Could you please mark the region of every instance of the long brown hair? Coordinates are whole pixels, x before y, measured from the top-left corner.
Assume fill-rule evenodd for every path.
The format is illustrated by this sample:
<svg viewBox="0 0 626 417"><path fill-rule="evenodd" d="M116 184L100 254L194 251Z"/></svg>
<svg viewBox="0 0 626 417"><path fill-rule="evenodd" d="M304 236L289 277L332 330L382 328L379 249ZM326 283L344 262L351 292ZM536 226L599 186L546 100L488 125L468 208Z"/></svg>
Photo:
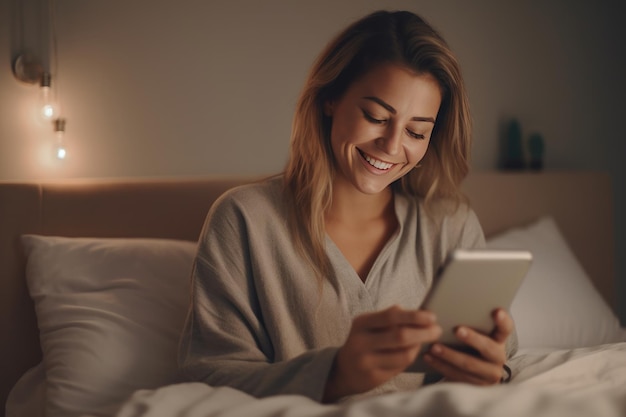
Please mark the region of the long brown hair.
<svg viewBox="0 0 626 417"><path fill-rule="evenodd" d="M434 199L443 197L461 201L460 182L468 174L471 139L471 121L467 95L459 65L446 42L433 28L420 17L408 11L378 11L367 16L349 26L327 45L312 67L297 104L292 127L290 153L284 174L286 194L289 200L289 222L296 248L309 262L319 277L328 276L331 267L325 249L325 230L324 215L330 204L335 170L330 142L331 119L323 114L324 103L340 98L353 82L377 65L388 63L402 65L418 74L429 73L437 80L442 92L442 100L428 149L418 168L411 171L392 185L395 191L423 198L427 207Z"/></svg>

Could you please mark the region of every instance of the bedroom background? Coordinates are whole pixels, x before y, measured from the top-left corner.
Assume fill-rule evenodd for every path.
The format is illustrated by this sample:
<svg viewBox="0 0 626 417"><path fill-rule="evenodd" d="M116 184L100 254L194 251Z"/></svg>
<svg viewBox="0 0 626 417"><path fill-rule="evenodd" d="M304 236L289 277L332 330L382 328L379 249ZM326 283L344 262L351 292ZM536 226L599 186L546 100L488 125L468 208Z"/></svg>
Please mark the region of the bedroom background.
<svg viewBox="0 0 626 417"><path fill-rule="evenodd" d="M26 47L47 60L50 51L45 44L45 0L0 0L0 180L15 180L94 177L179 177L215 174L269 174L281 170L286 157L293 108L308 68L324 45L342 26L376 9L406 9L419 13L440 30L456 53L463 68L473 110L475 140L472 165L476 172L498 168L501 137L511 119L520 121L524 142L535 131L543 135L546 145L545 168L549 170L602 170L611 173L615 195L616 247L621 321L626 324L626 257L626 222L620 214L626 211L626 134L623 127L626 91L626 28L622 23L626 5L619 0L581 1L559 0L502 2L497 0L383 1L378 0L254 1L107 1L55 0L55 10L58 53L58 79L53 72L53 83L58 83L63 114L67 119L68 158L60 162L52 157L53 129L34 120L38 88L18 82L11 72L11 62Z"/></svg>

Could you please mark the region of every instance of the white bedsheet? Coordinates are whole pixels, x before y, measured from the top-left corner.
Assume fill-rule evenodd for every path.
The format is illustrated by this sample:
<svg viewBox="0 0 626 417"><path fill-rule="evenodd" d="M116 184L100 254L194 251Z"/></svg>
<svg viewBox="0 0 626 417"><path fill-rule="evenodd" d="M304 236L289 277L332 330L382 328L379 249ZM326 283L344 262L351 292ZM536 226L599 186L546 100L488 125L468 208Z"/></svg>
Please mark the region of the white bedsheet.
<svg viewBox="0 0 626 417"><path fill-rule="evenodd" d="M437 415L455 417L490 416L575 417L626 417L626 342L588 348L552 351L528 350L520 353L511 361L515 377L511 383L487 388L453 383L438 383L413 392L394 393L337 405L322 405L301 396L288 395L257 399L237 390L225 387L214 388L201 383L187 383L168 386L155 390L138 391L119 410L115 417L206 417L211 416L228 417L243 416L266 417L409 417L431 417Z"/></svg>

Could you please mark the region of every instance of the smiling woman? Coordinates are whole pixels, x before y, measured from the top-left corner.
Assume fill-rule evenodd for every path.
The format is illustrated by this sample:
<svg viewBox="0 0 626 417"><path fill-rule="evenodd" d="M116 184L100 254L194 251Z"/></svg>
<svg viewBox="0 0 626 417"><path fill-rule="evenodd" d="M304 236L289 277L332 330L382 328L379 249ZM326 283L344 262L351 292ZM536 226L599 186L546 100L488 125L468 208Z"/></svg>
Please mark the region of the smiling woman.
<svg viewBox="0 0 626 417"><path fill-rule="evenodd" d="M382 248L397 228L398 224L391 203L393 195L390 185L416 167L427 151L436 116L441 102L441 94L438 84L430 74L417 75L412 70L393 64L383 64L374 68L352 84L342 97L325 105L325 115L332 119L330 139L336 171L333 183L333 198L325 216L326 232L348 260L360 277L364 281Z"/></svg>
<svg viewBox="0 0 626 417"><path fill-rule="evenodd" d="M457 336L478 353L475 357L436 343L442 331L433 314L419 308L433 282L435 274L453 249L482 247L485 243L482 229L473 211L465 203L458 185L468 172L471 128L466 94L459 65L444 40L424 20L412 13L378 11L354 23L331 41L313 66L296 107L291 140L290 156L283 175L226 192L211 208L201 236L193 274L193 308L186 324L179 357L186 377L213 385L229 385L259 397L285 393L304 395L318 401L333 402L349 396L419 388L424 383L424 374L404 372L416 359L423 343L433 344L426 357L431 371L450 380L482 385L499 383L506 359L514 352L515 340L512 319L502 308L494 311L495 332L488 337L461 325Z"/></svg>
<svg viewBox="0 0 626 417"><path fill-rule="evenodd" d="M338 174L334 182L334 195L350 195L352 190L373 195L387 189L386 201L390 199L391 191L388 186L414 168L425 155L441 101L440 89L435 79L429 74L416 75L412 70L393 64L385 64L376 67L352 84L342 97L325 105L325 114L333 120L331 131L331 145Z"/></svg>

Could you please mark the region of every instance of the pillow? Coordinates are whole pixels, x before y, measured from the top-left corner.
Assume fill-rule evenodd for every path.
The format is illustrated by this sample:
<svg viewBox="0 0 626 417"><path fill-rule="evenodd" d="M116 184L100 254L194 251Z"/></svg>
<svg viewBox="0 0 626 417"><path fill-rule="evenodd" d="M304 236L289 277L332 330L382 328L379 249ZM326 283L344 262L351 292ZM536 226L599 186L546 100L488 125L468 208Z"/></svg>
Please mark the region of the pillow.
<svg viewBox="0 0 626 417"><path fill-rule="evenodd" d="M169 383L177 367L177 346L190 301L190 277L196 244L191 242L159 239L73 238L24 235L22 241L27 258L26 275L29 292L34 301L43 355L42 365L45 372L45 397L46 416L111 415L136 389L157 387ZM25 397L23 388L35 385L32 378L39 373L35 369L16 385L12 397Z"/></svg>
<svg viewBox="0 0 626 417"><path fill-rule="evenodd" d="M533 253L533 262L511 306L511 315L515 321L520 349L538 347L561 348L575 348L617 342L626 340L618 319L596 289L561 234L554 220L549 217L543 217L527 227L512 229L487 240L487 247L497 249L526 249Z"/></svg>

